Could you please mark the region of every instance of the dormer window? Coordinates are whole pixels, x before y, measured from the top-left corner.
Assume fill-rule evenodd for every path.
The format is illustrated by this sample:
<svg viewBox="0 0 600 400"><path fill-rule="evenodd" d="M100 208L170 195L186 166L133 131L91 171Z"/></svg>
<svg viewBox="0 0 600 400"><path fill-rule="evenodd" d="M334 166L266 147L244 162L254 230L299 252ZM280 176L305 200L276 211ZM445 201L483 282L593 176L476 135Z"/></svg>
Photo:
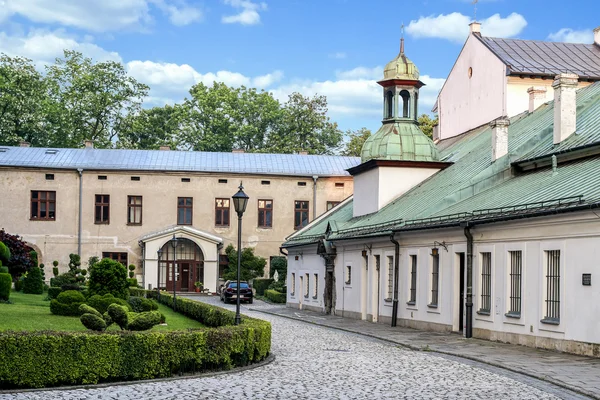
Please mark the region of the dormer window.
<svg viewBox="0 0 600 400"><path fill-rule="evenodd" d="M403 112L402 114L403 118L410 118L410 93L406 90L402 90L400 93L403 103Z"/></svg>
<svg viewBox="0 0 600 400"><path fill-rule="evenodd" d="M392 118L394 117L393 113L394 105L394 96L391 90L386 93L386 109L385 118Z"/></svg>

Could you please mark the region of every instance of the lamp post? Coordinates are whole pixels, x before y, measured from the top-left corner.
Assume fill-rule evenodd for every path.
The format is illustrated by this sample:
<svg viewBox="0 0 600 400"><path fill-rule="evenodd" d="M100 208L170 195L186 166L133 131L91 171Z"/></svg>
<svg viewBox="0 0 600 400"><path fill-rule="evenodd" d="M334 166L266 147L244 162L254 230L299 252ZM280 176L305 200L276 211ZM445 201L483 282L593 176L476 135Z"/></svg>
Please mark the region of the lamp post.
<svg viewBox="0 0 600 400"><path fill-rule="evenodd" d="M238 235L237 258L237 295L236 308L235 325L239 325L241 321L240 314L240 285L241 263L241 239L242 221L242 217L247 205L249 197L244 193L243 188L242 181L239 187L239 191L231 197L233 201L235 210L238 216Z"/></svg>
<svg viewBox="0 0 600 400"><path fill-rule="evenodd" d="M173 237L171 241L171 245L173 249L174 253L173 266L172 281L173 279L173 310L176 311L176 286L177 278L176 271L177 265L176 250L178 242L178 240L173 233Z"/></svg>

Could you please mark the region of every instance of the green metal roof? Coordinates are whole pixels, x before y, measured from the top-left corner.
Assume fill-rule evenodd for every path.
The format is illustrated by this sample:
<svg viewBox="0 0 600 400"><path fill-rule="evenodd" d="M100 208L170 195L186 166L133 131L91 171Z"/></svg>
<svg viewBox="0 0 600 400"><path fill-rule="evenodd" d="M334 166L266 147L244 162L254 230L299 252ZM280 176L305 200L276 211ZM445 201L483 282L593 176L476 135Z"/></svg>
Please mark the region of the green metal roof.
<svg viewBox="0 0 600 400"><path fill-rule="evenodd" d="M400 53L384 67L384 80L394 79L405 80L419 80L419 71L415 64L404 54L404 40L402 37L401 44Z"/></svg>
<svg viewBox="0 0 600 400"><path fill-rule="evenodd" d="M372 159L385 160L429 161L439 161L438 151L432 141L420 130L415 121L411 120L395 120L388 122L386 121L375 134L368 138L365 142L361 151L361 160L363 163Z"/></svg>
<svg viewBox="0 0 600 400"><path fill-rule="evenodd" d="M502 214L522 217L546 210L565 210L600 203L600 155L559 164L555 172L551 166L517 174L512 174L511 163L534 154L543 154L548 158L557 150L552 146L553 134L553 103L547 103L531 114L526 112L511 118L508 143L509 154L495 161L491 162L491 129L486 125L439 144L440 160L454 163L413 188L375 213L353 218L352 213L353 205L350 201L308 229L290 237L285 246L314 242L316 237L324 235L329 221L336 221L337 230L330 233L329 238L333 240L346 238L389 234L394 230L411 229L417 227L432 227L469 220L491 220ZM578 91L577 96L577 134L567 139L556 148L568 149L571 142L600 145L600 82ZM538 149L548 149L545 153Z"/></svg>

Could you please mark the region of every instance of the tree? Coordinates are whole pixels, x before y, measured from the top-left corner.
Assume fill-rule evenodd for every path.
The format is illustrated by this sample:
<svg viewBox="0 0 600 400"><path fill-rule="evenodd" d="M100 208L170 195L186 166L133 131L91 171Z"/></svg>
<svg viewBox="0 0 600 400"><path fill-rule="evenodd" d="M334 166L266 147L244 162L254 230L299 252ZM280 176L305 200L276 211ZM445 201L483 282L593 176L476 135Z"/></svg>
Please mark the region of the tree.
<svg viewBox="0 0 600 400"><path fill-rule="evenodd" d="M89 275L88 292L89 296L111 294L117 298L127 299L129 295L128 289L127 270L122 264L112 259L105 258L89 267Z"/></svg>
<svg viewBox="0 0 600 400"><path fill-rule="evenodd" d="M89 139L94 140L97 147L109 148L113 147L125 116L140 111L142 100L148 93L149 87L128 76L124 66L120 63L112 61L97 63L75 51L64 50L64 58L57 58L55 64L47 67L46 76L50 101L46 110L49 124L48 129L54 147L79 147L84 140Z"/></svg>
<svg viewBox="0 0 600 400"><path fill-rule="evenodd" d="M42 294L44 285L40 268L36 266L32 266L28 271L26 278L24 280L23 293L30 294Z"/></svg>
<svg viewBox="0 0 600 400"><path fill-rule="evenodd" d="M264 149L268 136L275 134L282 115L281 105L270 93L263 91L258 92L255 88L250 88L242 87L236 90L237 96L236 106L232 114L233 124L234 148L241 149L247 152L260 151Z"/></svg>
<svg viewBox="0 0 600 400"><path fill-rule="evenodd" d="M130 114L125 117L121 126L117 146L121 148L142 149L157 149L161 146L168 146L173 149L179 148L181 141L180 133L182 113L180 105L171 106L166 104L164 107L154 107L150 109L142 109L136 114Z"/></svg>
<svg viewBox="0 0 600 400"><path fill-rule="evenodd" d="M8 248L10 252L10 260L5 264L8 266L10 274L16 279L34 265L33 264L30 253L33 250L17 235L12 235L8 233L3 229L0 229L0 242L3 242Z"/></svg>
<svg viewBox="0 0 600 400"><path fill-rule="evenodd" d="M364 127L354 131L350 130L346 131L346 135L349 139L345 147L341 155L348 156L360 157L362 148L365 142L372 134L370 130Z"/></svg>
<svg viewBox="0 0 600 400"><path fill-rule="evenodd" d="M278 272L278 276L280 281L285 281L287 274L287 258L282 256L272 256L270 264L270 275L272 278L276 270Z"/></svg>
<svg viewBox="0 0 600 400"><path fill-rule="evenodd" d="M428 114L422 114L422 115L418 117L418 124L423 133L431 139L432 139L433 133L433 126L437 124L438 124L439 120L437 115L436 114L435 119L431 119Z"/></svg>
<svg viewBox="0 0 600 400"><path fill-rule="evenodd" d="M241 256L241 280L248 281L258 277L263 276L266 263L266 259L254 255L254 248L243 248ZM229 263L224 275L225 280L237 280L237 251L232 244L229 244L225 251L228 257Z"/></svg>

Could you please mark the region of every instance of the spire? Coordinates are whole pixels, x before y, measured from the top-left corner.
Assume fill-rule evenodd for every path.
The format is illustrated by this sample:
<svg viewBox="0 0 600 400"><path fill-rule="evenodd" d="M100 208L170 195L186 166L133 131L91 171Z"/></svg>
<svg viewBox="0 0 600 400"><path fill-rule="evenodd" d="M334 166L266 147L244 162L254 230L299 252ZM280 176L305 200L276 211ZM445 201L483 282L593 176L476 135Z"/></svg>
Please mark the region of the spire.
<svg viewBox="0 0 600 400"><path fill-rule="evenodd" d="M400 54L404 54L404 24L402 24L401 27L401 39L400 50Z"/></svg>

